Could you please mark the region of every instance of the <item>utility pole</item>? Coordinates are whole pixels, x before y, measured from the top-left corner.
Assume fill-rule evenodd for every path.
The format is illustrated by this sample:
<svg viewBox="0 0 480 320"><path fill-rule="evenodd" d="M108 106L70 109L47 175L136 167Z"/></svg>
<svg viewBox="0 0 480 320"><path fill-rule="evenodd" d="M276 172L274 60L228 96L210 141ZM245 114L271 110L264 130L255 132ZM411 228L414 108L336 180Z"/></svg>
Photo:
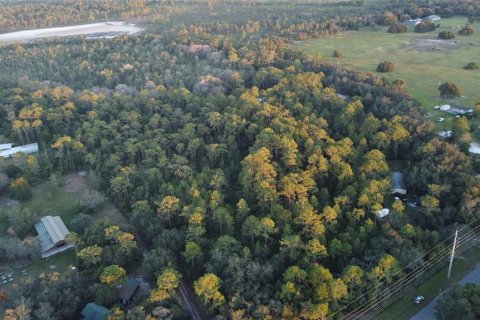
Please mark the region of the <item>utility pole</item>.
<svg viewBox="0 0 480 320"><path fill-rule="evenodd" d="M454 257L458 234L458 230L456 230L455 235L455 236L452 249L450 260L448 271L447 279L450 279L451 271Z"/></svg>

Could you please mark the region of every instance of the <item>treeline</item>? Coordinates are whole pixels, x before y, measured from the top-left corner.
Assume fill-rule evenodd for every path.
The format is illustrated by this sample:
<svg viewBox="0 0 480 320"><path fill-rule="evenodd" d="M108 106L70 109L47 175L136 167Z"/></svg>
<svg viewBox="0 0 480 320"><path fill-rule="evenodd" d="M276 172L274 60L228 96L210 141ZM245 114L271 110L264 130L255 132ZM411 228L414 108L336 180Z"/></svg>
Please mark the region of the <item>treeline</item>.
<svg viewBox="0 0 480 320"><path fill-rule="evenodd" d="M162 20L171 13L180 11L180 9L167 1L136 0L132 1L121 0L117 1L111 0L92 1L82 0L68 0L64 1L50 0L45 1L0 2L0 32L4 32L49 27L70 25L109 19L128 19L133 17L138 18L148 17L155 20Z"/></svg>

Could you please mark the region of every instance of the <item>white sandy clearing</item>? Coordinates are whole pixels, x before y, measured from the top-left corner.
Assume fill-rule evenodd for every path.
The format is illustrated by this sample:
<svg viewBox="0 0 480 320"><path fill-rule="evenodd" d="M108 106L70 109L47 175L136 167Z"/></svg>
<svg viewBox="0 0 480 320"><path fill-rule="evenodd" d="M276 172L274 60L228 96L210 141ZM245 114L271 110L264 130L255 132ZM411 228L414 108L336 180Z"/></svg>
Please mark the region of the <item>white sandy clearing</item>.
<svg viewBox="0 0 480 320"><path fill-rule="evenodd" d="M41 38L62 37L80 35L105 34L135 34L142 31L143 29L133 24L129 24L122 22L116 21L112 22L95 23L89 24L63 27L49 28L28 30L8 33L0 34L0 42L5 42L9 43L14 42L26 42Z"/></svg>

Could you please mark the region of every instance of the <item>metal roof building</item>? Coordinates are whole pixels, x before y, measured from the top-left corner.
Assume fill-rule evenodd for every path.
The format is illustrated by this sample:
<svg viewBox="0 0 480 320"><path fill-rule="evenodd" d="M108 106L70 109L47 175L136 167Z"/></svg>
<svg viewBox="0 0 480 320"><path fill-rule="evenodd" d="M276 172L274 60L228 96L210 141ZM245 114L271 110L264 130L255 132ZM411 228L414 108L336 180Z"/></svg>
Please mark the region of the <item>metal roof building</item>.
<svg viewBox="0 0 480 320"><path fill-rule="evenodd" d="M392 172L392 193L395 194L400 194L404 195L407 193L403 174L400 172Z"/></svg>
<svg viewBox="0 0 480 320"><path fill-rule="evenodd" d="M95 304L96 303L89 303L82 309L81 314L85 320L105 320L110 313L110 310L109 310L103 306Z"/></svg>
<svg viewBox="0 0 480 320"><path fill-rule="evenodd" d="M13 145L12 143L6 143L4 144L0 144L0 151L10 149L14 146Z"/></svg>
<svg viewBox="0 0 480 320"><path fill-rule="evenodd" d="M0 157L9 158L13 155L17 153L28 153L26 154L34 153L39 151L38 144L36 143L32 143L34 144L30 144L11 148L12 144L10 144L10 148L0 149ZM5 146L7 145L9 144L5 144Z"/></svg>
<svg viewBox="0 0 480 320"><path fill-rule="evenodd" d="M49 252L50 250L61 247L64 250L60 250L53 252L56 253L66 250L72 246L65 246L65 238L69 233L67 228L59 216L51 217L53 216L46 216L41 218L39 222L35 224L35 228L37 232L41 247L42 257L46 257L50 255Z"/></svg>
<svg viewBox="0 0 480 320"><path fill-rule="evenodd" d="M140 282L138 280L130 278L131 279L128 279L126 283L120 288L118 297L120 301L124 304L128 304L132 299L135 293L139 287Z"/></svg>

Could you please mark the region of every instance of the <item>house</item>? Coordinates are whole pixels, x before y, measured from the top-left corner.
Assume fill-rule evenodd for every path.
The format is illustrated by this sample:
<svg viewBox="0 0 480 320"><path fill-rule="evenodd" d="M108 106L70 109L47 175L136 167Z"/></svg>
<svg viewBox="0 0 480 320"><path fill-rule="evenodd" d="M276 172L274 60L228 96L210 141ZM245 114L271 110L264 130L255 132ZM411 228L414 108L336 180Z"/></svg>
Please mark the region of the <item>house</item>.
<svg viewBox="0 0 480 320"><path fill-rule="evenodd" d="M119 290L118 298L120 302L126 305L132 301L134 295L138 289L140 284L138 280L130 278L127 281Z"/></svg>
<svg viewBox="0 0 480 320"><path fill-rule="evenodd" d="M405 26L415 26L420 23L421 23L422 20L419 18L415 19L410 19L403 22Z"/></svg>
<svg viewBox="0 0 480 320"><path fill-rule="evenodd" d="M472 115L474 112L474 110L470 108L454 107L453 107L448 111L451 113L455 115Z"/></svg>
<svg viewBox="0 0 480 320"><path fill-rule="evenodd" d="M81 314L85 320L103 320L107 318L110 313L110 311L106 308L100 305L98 305L94 303L89 303L82 309Z"/></svg>
<svg viewBox="0 0 480 320"><path fill-rule="evenodd" d="M385 216L389 215L390 211L388 208L384 208L382 209L377 212L377 216L380 218L384 218Z"/></svg>
<svg viewBox="0 0 480 320"><path fill-rule="evenodd" d="M452 130L449 130L445 131L441 131L438 133L441 138L446 139L451 138L453 134Z"/></svg>
<svg viewBox="0 0 480 320"><path fill-rule="evenodd" d="M403 174L400 172L392 172L392 194L399 194L404 195L407 193L405 185L404 178Z"/></svg>
<svg viewBox="0 0 480 320"><path fill-rule="evenodd" d="M441 17L437 15L431 15L426 17L422 20L426 20L435 21L441 20Z"/></svg>
<svg viewBox="0 0 480 320"><path fill-rule="evenodd" d="M38 145L37 143L33 143L33 144L24 145L16 147L12 147L12 144L3 144L0 146L5 146L4 149L0 148L0 157L7 158L11 158L14 154L19 153L28 153L26 154L34 153L39 151ZM8 145L10 145L10 148L7 148Z"/></svg>
<svg viewBox="0 0 480 320"><path fill-rule="evenodd" d="M42 258L45 258L60 252L62 252L75 246L74 244L66 243L65 239L69 232L61 218L58 216L53 217L51 216L45 216L40 219L40 221L35 224L35 228L38 234L38 239L40 240L40 244L42 256Z"/></svg>

